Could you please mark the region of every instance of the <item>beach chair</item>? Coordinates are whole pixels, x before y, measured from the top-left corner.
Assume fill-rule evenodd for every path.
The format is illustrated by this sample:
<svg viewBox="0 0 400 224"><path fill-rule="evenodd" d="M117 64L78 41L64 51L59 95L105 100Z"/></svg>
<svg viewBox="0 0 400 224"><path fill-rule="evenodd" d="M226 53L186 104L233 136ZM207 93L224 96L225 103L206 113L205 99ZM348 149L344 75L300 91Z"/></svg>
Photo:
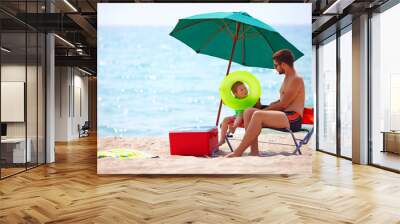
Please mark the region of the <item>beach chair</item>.
<svg viewBox="0 0 400 224"><path fill-rule="evenodd" d="M292 132L289 128L285 129L279 129L267 127L262 127L272 129L277 131L286 132L290 134L292 139L294 143L295 149L293 152L294 155L298 154L301 155L301 149L302 145L306 145L309 141L314 131L314 109L312 108L304 108L302 120L302 128L297 132L304 132L305 134L303 138L296 138L293 131ZM229 138L233 137L234 136L228 134L225 138L226 141L231 151L233 152L233 149L230 142ZM276 144L282 144L280 143L273 143L269 142L267 143ZM243 128L245 127L241 126L239 127Z"/></svg>

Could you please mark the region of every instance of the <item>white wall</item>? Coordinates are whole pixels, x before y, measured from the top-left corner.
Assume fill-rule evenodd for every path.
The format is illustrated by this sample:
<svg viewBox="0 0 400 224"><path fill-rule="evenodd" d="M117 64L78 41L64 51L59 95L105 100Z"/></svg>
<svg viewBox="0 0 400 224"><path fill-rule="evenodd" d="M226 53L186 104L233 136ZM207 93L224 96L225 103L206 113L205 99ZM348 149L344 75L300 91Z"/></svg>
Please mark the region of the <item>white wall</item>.
<svg viewBox="0 0 400 224"><path fill-rule="evenodd" d="M75 102L72 115L73 115L72 124L72 130L71 134L76 137L79 135L77 126L79 125L77 124L83 125L85 121L88 121L88 77L86 76L84 77L80 75L83 73L79 73L79 75L75 75L77 70L75 70L74 81L74 98Z"/></svg>
<svg viewBox="0 0 400 224"><path fill-rule="evenodd" d="M36 82L38 82L31 77L32 73L36 78L36 66L29 66L25 67L25 65L11 64L6 64L1 66L1 81L4 82L11 81L26 82L25 77L27 70L28 74L27 103L27 107L28 131L28 136L29 138L30 129L28 128L32 127L32 130L36 130L36 122L37 118L36 111L37 101L36 96L37 98L36 91ZM25 122L7 122L7 135L10 137L25 137ZM1 110L7 110L7 108L1 108ZM1 97L6 97L5 95Z"/></svg>
<svg viewBox="0 0 400 224"><path fill-rule="evenodd" d="M55 141L70 141L79 137L78 124L82 126L88 119L88 77L75 68L69 67L56 67L55 98Z"/></svg>
<svg viewBox="0 0 400 224"><path fill-rule="evenodd" d="M69 69L66 67L56 67L55 70L55 114L54 112L55 118L55 141L68 141L68 118L69 114L68 109L69 107L68 102L69 98L68 93L69 83L70 85Z"/></svg>
<svg viewBox="0 0 400 224"><path fill-rule="evenodd" d="M25 75L26 73L25 69L26 69L25 65L21 65L16 64L12 65L2 65L1 68L1 81L18 81L25 82ZM11 123L7 123L7 137L25 137L25 123L23 122L9 122ZM6 110L6 108L1 108L1 110Z"/></svg>
<svg viewBox="0 0 400 224"><path fill-rule="evenodd" d="M24 82L25 84L25 76L26 72L25 69L26 69L25 65L19 65L15 64L13 65L2 65L1 70L1 81L4 82L12 82L10 81ZM17 137L20 137L25 136L25 132L23 127L20 131L18 127L19 125L20 127L19 123L25 123L23 122L10 122L12 123L8 123L8 132L9 132L15 135L22 135ZM7 108L1 108L2 111L7 110ZM3 98L8 96L2 96L2 98ZM32 69L28 67L28 70ZM24 110L24 108L21 109Z"/></svg>

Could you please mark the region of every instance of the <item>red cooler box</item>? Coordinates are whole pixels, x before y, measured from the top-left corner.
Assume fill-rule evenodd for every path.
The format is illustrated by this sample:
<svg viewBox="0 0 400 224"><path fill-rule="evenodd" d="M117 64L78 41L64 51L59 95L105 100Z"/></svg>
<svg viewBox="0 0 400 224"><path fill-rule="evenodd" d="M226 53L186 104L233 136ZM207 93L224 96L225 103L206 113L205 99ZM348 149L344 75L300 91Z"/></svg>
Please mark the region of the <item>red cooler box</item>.
<svg viewBox="0 0 400 224"><path fill-rule="evenodd" d="M217 147L218 141L218 131L217 127L213 126L200 126L198 127L182 128L170 131L169 133L170 151L171 155L196 156L211 156L213 152Z"/></svg>

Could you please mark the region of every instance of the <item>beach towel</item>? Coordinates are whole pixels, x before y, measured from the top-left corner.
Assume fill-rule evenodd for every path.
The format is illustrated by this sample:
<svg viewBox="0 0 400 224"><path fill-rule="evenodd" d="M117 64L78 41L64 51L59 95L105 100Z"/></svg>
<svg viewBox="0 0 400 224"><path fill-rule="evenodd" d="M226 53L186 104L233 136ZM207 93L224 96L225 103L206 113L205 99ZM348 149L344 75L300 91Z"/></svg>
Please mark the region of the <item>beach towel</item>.
<svg viewBox="0 0 400 224"><path fill-rule="evenodd" d="M97 157L100 158L104 158L109 157L123 159L142 158L158 158L158 156L153 155L143 151L139 150L124 148L112 148L114 149L106 150L99 150L97 154Z"/></svg>

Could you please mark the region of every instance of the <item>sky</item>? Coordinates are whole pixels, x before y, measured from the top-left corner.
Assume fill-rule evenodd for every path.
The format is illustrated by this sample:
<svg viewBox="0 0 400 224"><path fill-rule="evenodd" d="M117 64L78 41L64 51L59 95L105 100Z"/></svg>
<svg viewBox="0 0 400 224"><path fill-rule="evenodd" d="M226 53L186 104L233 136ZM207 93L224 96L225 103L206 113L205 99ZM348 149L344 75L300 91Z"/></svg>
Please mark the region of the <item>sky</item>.
<svg viewBox="0 0 400 224"><path fill-rule="evenodd" d="M243 11L260 20L270 25L311 25L311 3L288 3L284 4L272 3L190 3L153 3L98 3L98 26L173 26L177 23L179 19L202 13L217 12L222 12Z"/></svg>

